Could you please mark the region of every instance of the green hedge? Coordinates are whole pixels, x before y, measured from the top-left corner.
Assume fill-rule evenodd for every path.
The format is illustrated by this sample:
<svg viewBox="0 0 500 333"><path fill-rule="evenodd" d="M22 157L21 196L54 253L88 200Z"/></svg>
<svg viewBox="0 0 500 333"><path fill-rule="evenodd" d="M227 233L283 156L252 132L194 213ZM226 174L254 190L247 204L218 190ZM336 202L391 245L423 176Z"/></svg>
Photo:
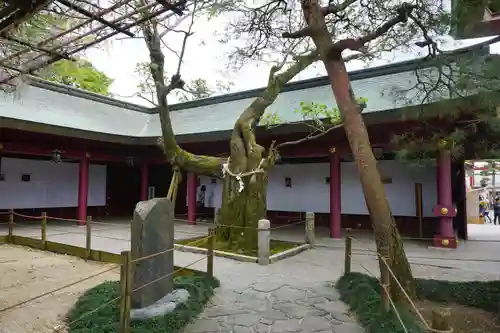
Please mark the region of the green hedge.
<svg viewBox="0 0 500 333"><path fill-rule="evenodd" d="M369 333L400 333L404 332L397 318L393 313L388 314L381 311L380 298L380 289L377 279L364 274L352 272L343 276L337 283L336 287L339 291L342 300L347 303ZM416 279L417 296L423 299L441 303L451 302L467 306L479 308L493 313L500 314L500 281L474 281L460 282L426 279ZM411 313L398 307L400 313L409 332L418 333L423 332Z"/></svg>
<svg viewBox="0 0 500 333"><path fill-rule="evenodd" d="M438 280L416 279L417 295L422 298L432 301L444 303L449 302L453 302L461 305L479 308L490 312L500 314L500 281L475 281L457 282Z"/></svg>
<svg viewBox="0 0 500 333"><path fill-rule="evenodd" d="M219 286L219 280L203 276L181 276L174 278L175 288L183 288L188 290L190 294L188 301L184 304L180 305L172 312L164 316L142 321L133 321L131 331L134 333L173 333L178 332L188 323L200 313L205 305L213 294L215 288ZM114 333L118 332L119 324L119 314L120 302L116 301L100 310L70 325L69 329L69 333ZM120 295L120 286L118 281L105 282L89 290L83 295L79 299L68 315L68 324L79 318L86 313L112 300Z"/></svg>
<svg viewBox="0 0 500 333"><path fill-rule="evenodd" d="M364 326L369 333L404 333L405 331L394 312L385 313L381 310L380 287L376 279L364 274L352 272L345 275L337 282L336 287L339 291L342 300L349 305L351 311L355 313L362 326ZM398 306L398 310L409 333L421 333L422 331L418 325L412 314Z"/></svg>

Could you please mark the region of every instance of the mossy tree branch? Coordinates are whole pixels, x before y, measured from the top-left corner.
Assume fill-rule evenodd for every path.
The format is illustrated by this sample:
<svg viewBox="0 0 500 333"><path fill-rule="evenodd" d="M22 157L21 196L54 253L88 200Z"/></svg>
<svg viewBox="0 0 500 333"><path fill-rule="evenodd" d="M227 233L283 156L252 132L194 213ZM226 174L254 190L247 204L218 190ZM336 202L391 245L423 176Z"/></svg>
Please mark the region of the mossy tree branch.
<svg viewBox="0 0 500 333"><path fill-rule="evenodd" d="M149 24L145 24L142 28L147 46L149 51L150 61L150 68L158 100L158 105L156 109L160 117L162 136L159 142L163 149L168 162L183 169L206 175L220 177L222 172L222 165L225 160L217 157L198 155L193 154L181 148L177 143L170 116L167 98L168 94L174 89L183 88L184 83L179 73L175 74L171 79L168 85L164 76L165 68L165 60L164 55L161 49L161 39L155 22L151 21ZM188 31L185 38L189 37L190 33ZM182 63L182 58L178 60ZM184 48L186 43L183 43Z"/></svg>
<svg viewBox="0 0 500 333"><path fill-rule="evenodd" d="M264 148L258 145L255 136L255 129L261 118L264 114L267 108L275 101L283 87L298 74L310 65L319 59L317 51L312 51L305 55L295 57L295 62L283 72L279 73L283 65L273 66L270 71L267 86L264 92L251 103L240 116L236 122L233 132L232 140L236 141L240 138L244 141L234 145L235 152L244 148L247 154L258 151L263 154ZM274 159L273 155L268 153L268 162Z"/></svg>

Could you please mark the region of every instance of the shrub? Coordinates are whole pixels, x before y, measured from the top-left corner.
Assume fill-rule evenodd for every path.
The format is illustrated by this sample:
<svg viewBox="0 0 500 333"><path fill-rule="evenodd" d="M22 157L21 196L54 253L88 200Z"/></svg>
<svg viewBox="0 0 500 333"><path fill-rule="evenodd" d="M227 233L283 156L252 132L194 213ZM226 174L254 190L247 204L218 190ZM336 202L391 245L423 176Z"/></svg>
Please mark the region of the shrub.
<svg viewBox="0 0 500 333"><path fill-rule="evenodd" d="M118 333L119 324L120 300L115 301L99 310L71 324L71 322L79 318L89 312L120 296L120 285L118 281L107 281L89 290L83 295L79 299L68 315L69 333ZM173 279L175 288L183 288L189 291L190 296L187 302L178 306L174 311L163 316L141 321L134 321L131 325L131 331L134 333L163 333L167 332L172 333L178 332L187 324L200 313L205 305L213 294L215 288L219 286L219 282L217 279L204 276L180 276Z"/></svg>
<svg viewBox="0 0 500 333"><path fill-rule="evenodd" d="M370 333L404 333L405 331L396 315L391 311L387 313L383 311L381 306L380 289L377 280L364 274L352 272L345 275L337 282L336 287L341 295L341 299L349 305L351 311L355 313L362 326ZM422 331L412 315L401 307L396 305L404 323L409 333L421 333Z"/></svg>

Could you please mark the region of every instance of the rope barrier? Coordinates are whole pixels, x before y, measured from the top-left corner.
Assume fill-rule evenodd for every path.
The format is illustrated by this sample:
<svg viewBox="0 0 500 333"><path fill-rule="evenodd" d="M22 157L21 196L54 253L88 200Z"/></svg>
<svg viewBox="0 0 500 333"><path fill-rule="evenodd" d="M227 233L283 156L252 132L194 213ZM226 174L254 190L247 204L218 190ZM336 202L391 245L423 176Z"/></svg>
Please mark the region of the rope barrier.
<svg viewBox="0 0 500 333"><path fill-rule="evenodd" d="M38 220L42 219L42 216L31 216L18 213L17 212L13 212L13 215L29 219Z"/></svg>
<svg viewBox="0 0 500 333"><path fill-rule="evenodd" d="M381 254L377 252L377 255L393 279L396 283L399 289L400 289L415 313L422 322L425 327L429 332L440 333L452 333L454 329L446 330L446 331L435 329L430 327L428 323L406 291L399 280L397 278L395 274L386 260ZM371 275L377 279L382 288L384 288L380 281L376 276L372 273L362 264L358 262L359 265L364 269ZM393 301L388 292L388 297L390 302L393 303ZM395 306L394 309L398 317L400 316ZM401 320L401 324L407 333L407 330ZM354 241L359 242L359 241L351 237ZM350 256L350 257L352 261L352 256Z"/></svg>
<svg viewBox="0 0 500 333"><path fill-rule="evenodd" d="M443 257L438 257L416 256L407 256L408 259L412 259L433 260L438 260L459 261L477 262L494 263L500 263L500 259L493 259L471 258L465 258ZM376 252L375 250L363 249L352 249L353 252L358 251L360 251L369 252L373 254L357 253L355 254L357 255L361 255L366 256L371 255L376 256ZM337 248L341 249L343 248L339 247Z"/></svg>
<svg viewBox="0 0 500 333"><path fill-rule="evenodd" d="M78 321L83 319L96 312L100 310L121 299L122 295L117 297L107 302L88 312L84 314L78 318L60 327L53 330L53 333L57 333L70 326Z"/></svg>
<svg viewBox="0 0 500 333"><path fill-rule="evenodd" d="M405 325L400 314L396 307L394 302L390 296L388 292L387 288L380 284L380 282L378 278L369 270L362 264L358 263L366 272L378 281L384 291L388 296L389 301L394 312L395 312L396 316L402 327L405 332L406 333L408 333L408 330Z"/></svg>
<svg viewBox="0 0 500 333"><path fill-rule="evenodd" d="M183 235L196 236L206 236L206 232L199 232L185 231L181 230L176 232Z"/></svg>
<svg viewBox="0 0 500 333"><path fill-rule="evenodd" d="M284 228L301 224L306 222L305 220L301 220L299 221L282 225L277 226L275 227L271 227L270 230L276 230Z"/></svg>
<svg viewBox="0 0 500 333"><path fill-rule="evenodd" d="M191 221L183 219L179 219L175 218L174 221L175 222L185 222L189 224L195 224L193 223L204 225L216 227L226 227L230 228L247 229L251 229L255 230L259 228L253 227L242 226L232 225L220 224L216 224L212 222L198 221Z"/></svg>
<svg viewBox="0 0 500 333"><path fill-rule="evenodd" d="M98 221L94 221L90 222L93 224L102 225L111 226L119 228L128 227L131 225L131 221L130 221L127 223L120 224L120 223L102 222ZM109 229L112 230L112 228Z"/></svg>
<svg viewBox="0 0 500 333"><path fill-rule="evenodd" d="M6 307L0 310L0 314L7 311L24 305L28 303L52 294L93 278L121 267L121 264L109 268L81 279L52 290L15 304ZM207 258L207 266L211 261L213 265L213 257L207 256L203 256L203 257L171 272L132 290L132 292L140 290L161 280L173 275L198 263ZM121 299L126 296L121 295L86 313L71 322L59 327L54 328L53 332L60 332L74 323L98 311L112 303ZM129 264L136 263L144 260L153 258L162 254L175 250L175 247L136 259L128 261ZM56 231L61 231L61 233L48 236L54 236L64 234L76 234L83 235L83 232L60 229L50 226L50 229L47 225L46 229L42 227L42 230ZM204 242L215 236L212 232L209 235L185 244L187 246L193 246L199 243ZM25 218L31 218L36 220L45 219L52 219L49 217L35 217L17 213L16 215ZM103 238L124 240L129 241L128 239L104 236L93 234L94 237L99 237ZM18 223L13 224L18 227L30 227L30 225L25 225ZM56 220L75 221L79 221L71 219L56 218ZM207 272L211 272L213 268L207 268ZM42 232L42 239L45 234L46 233Z"/></svg>
<svg viewBox="0 0 500 333"><path fill-rule="evenodd" d="M203 257L183 267L173 271L173 272L167 274L160 277L141 286L132 290L132 292L135 292L140 290L161 280L187 268L207 258L206 256Z"/></svg>
<svg viewBox="0 0 500 333"><path fill-rule="evenodd" d="M500 260L492 259L491 260L485 259L480 259L470 258L472 259L464 258L445 258L431 257L421 256L423 257L415 256L406 256L410 264L421 266L433 267L447 269L455 269L470 273L475 273L486 279L490 278L483 272L472 270L467 269L455 266L450 266L434 265L425 263L421 263L410 260L412 259L435 260L470 262L500 263ZM365 248L364 251L373 253L373 256L378 258L378 257L382 258L380 254L376 251L370 250ZM350 238L357 243L361 243L360 241L352 237ZM366 256L369 254L360 254L354 253L353 254ZM353 253L356 249L352 249Z"/></svg>
<svg viewBox="0 0 500 333"><path fill-rule="evenodd" d="M131 265L133 263L141 262L140 261L156 257L156 256L170 252L175 250L175 247L162 251L149 255L139 258L135 259L130 261ZM185 246L192 246L195 244L201 243L201 242L206 240L210 238L212 236L208 236L194 241L187 244L182 244Z"/></svg>
<svg viewBox="0 0 500 333"><path fill-rule="evenodd" d="M26 300L0 309L0 313L6 312L7 311L18 307L24 305L33 301L54 293L73 286L79 283L86 281L103 274L118 268L120 266L118 265L95 274L86 277L71 283L52 290Z"/></svg>

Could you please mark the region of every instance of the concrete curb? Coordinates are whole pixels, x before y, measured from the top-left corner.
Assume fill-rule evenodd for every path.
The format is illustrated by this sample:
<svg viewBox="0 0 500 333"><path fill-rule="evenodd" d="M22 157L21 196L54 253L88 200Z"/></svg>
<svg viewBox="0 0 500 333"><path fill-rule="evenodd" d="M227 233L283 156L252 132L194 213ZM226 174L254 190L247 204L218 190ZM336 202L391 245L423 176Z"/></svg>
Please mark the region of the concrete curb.
<svg viewBox="0 0 500 333"><path fill-rule="evenodd" d="M298 246L279 253L270 256L270 262L271 264L276 262L296 255L311 248L312 248L311 244L303 244Z"/></svg>
<svg viewBox="0 0 500 333"><path fill-rule="evenodd" d="M270 256L270 263L274 263L281 260L291 257L311 248L311 244L302 244L295 247L287 250ZM258 263L258 259L257 257L216 250L215 249L214 255L218 257L222 257L238 261L245 262ZM206 255L208 250L204 248L178 244L174 244L174 249L183 252L202 254Z"/></svg>
<svg viewBox="0 0 500 333"><path fill-rule="evenodd" d="M218 250L214 250L214 255L218 257L223 257L239 261L246 262L250 262L257 263L257 257L233 253ZM174 244L174 248L179 251L186 252L202 254L207 254L207 249L203 248L183 245L178 244Z"/></svg>

